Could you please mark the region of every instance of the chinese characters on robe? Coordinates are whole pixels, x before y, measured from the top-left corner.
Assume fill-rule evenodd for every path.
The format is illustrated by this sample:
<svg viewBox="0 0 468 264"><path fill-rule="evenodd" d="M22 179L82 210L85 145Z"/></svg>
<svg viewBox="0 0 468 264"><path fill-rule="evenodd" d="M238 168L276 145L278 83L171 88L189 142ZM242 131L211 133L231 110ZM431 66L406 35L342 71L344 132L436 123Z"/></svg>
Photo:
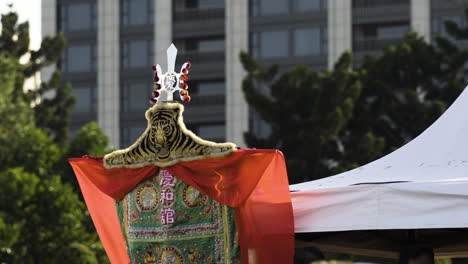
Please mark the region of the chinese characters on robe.
<svg viewBox="0 0 468 264"><path fill-rule="evenodd" d="M162 188L161 195L161 202L163 206L161 213L161 225L169 225L175 223L175 211L172 207L174 200L174 189L176 180L174 176L167 171L162 169L161 174L161 179L160 184Z"/></svg>

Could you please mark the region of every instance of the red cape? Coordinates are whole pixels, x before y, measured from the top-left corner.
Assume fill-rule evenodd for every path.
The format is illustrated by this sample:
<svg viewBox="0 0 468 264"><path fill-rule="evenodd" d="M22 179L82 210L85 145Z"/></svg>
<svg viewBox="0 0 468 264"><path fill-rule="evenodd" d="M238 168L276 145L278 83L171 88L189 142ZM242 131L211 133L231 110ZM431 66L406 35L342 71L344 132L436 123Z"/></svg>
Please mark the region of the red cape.
<svg viewBox="0 0 468 264"><path fill-rule="evenodd" d="M236 222L239 234L243 263L255 264L280 263L288 264L293 262L294 248L294 230L293 215L287 175L283 154L277 150L242 149L234 151L229 157L185 162L181 162L169 167L164 168L179 179L196 188L218 202L236 208ZM104 169L102 159L86 157L68 159L77 177L87 206L104 247L109 258L112 263L130 263L117 215L114 200L120 200L138 184L143 180L155 175L160 168L153 166L149 166L139 169Z"/></svg>

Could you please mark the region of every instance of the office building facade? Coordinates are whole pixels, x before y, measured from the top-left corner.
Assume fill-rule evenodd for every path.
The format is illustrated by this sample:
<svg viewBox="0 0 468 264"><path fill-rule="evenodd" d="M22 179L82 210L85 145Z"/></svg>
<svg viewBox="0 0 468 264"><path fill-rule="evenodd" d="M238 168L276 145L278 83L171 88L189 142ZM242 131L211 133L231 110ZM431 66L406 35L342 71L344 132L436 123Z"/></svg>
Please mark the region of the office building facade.
<svg viewBox="0 0 468 264"><path fill-rule="evenodd" d="M42 0L42 35L54 34L60 31L65 33L68 43L63 59L59 65L65 80L71 83L73 92L79 99L72 117L72 133L88 121L97 120L115 147L126 147L136 139L145 129L144 111L150 106L148 100L152 86L152 64L157 63L166 68L166 49L172 41L178 49L177 69L186 60L193 62L189 82L192 99L186 106L185 121L189 128L202 137L216 141L232 141L243 147L243 133L250 129L261 135L268 134L268 129L248 107L242 94L241 84L245 74L239 59L239 51L246 50L263 65L278 63L283 71L295 65L305 65L319 71L330 68L345 50L352 50L355 56L355 63L359 63L366 54L378 54L385 46L398 43L406 31L413 29L430 41L435 33L445 33L442 25L444 18L463 22L462 4L458 1L428 0L173 0ZM53 69L45 69L42 77L47 78Z"/></svg>

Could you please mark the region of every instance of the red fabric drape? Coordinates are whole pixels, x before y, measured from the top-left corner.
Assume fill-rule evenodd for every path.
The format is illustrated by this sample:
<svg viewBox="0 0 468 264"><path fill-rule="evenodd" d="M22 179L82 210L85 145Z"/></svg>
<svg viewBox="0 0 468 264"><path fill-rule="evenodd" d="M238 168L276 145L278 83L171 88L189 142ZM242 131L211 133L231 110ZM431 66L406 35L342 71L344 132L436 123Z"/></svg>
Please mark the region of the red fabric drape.
<svg viewBox="0 0 468 264"><path fill-rule="evenodd" d="M226 158L207 159L189 162L181 162L173 166L165 168L179 179L203 192L213 199L223 204L236 208L236 223L238 227L243 263L255 264L272 263L292 263L294 251L294 232L292 208L286 169L282 153L276 150L266 150L244 149L235 151ZM94 223L108 255L112 263L129 263L128 258L119 225L113 199L120 200L140 182L145 179L154 175L160 169L155 166L149 166L139 169L104 169L101 159L86 158L70 159L70 163L74 169Z"/></svg>
<svg viewBox="0 0 468 264"><path fill-rule="evenodd" d="M131 262L127 254L125 242L122 235L119 222L116 208L114 204L114 199L110 196L98 189L94 182L93 174L86 174L89 173L86 160L91 161L90 159L81 159L71 159L70 161L77 177L83 196L99 236L111 263L122 264L127 264ZM82 168L86 169L83 172Z"/></svg>

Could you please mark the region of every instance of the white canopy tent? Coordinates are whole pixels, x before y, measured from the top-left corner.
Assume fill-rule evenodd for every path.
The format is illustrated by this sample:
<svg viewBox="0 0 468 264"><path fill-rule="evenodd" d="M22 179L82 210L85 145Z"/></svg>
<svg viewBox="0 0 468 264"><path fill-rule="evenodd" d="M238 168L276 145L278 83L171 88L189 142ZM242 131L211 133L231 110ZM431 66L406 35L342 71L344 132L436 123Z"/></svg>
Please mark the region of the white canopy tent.
<svg viewBox="0 0 468 264"><path fill-rule="evenodd" d="M384 157L359 168L323 179L290 186L294 211L296 233L304 233L298 235L299 239L312 244L317 244L326 249L380 256L395 257L403 240L408 239L430 244L439 256L468 256L468 232L463 229L468 227L468 88L459 97L452 105L438 120L419 136L404 146Z"/></svg>

